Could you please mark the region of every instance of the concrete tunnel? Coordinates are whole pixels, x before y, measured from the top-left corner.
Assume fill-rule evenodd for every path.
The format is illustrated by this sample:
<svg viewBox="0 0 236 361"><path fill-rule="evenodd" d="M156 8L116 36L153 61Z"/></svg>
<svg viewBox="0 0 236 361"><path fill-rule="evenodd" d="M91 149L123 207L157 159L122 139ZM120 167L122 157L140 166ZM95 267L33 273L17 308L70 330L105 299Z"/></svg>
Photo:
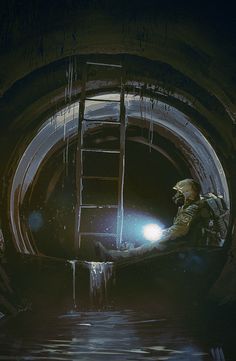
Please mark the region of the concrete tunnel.
<svg viewBox="0 0 236 361"><path fill-rule="evenodd" d="M124 208L126 213L124 231L127 242L142 241L130 228L144 216L148 219L159 219L162 224L170 225L176 210L171 201L171 187L181 178L192 177L198 180L204 193L211 192L222 195L229 209L228 230L223 255L219 260L206 292L216 303L235 302L235 208L236 204L235 177L236 120L235 97L235 45L230 16L226 25L224 16L217 4L213 13L210 5L205 5L204 10L196 5L189 5L151 2L149 6L131 2L127 4L94 1L58 3L33 2L30 6L13 1L3 4L0 69L1 89L0 107L1 119L1 224L5 263L2 272L10 275L6 282L12 287L18 288L19 297L29 270L42 264L75 258L74 239L74 215L76 203L75 174L75 156L81 86L84 64L90 62L122 65L125 79L125 103L127 120L126 141L126 155ZM86 110L88 116L118 117L117 105L105 102L95 105L93 100L105 96L116 101L119 93L119 76L117 71L96 66L89 74L86 91L91 99ZM87 129L87 143L115 147L118 140L117 129L107 126L95 126ZM2 294L2 313L14 313L15 305L14 297ZM106 167L96 159L90 159L88 172ZM85 245L82 259L94 258L91 249ZM91 186L93 196L99 196L96 186ZM113 222L110 213L106 216L109 224ZM199 27L199 13L203 24ZM43 267L46 276L48 266Z"/></svg>

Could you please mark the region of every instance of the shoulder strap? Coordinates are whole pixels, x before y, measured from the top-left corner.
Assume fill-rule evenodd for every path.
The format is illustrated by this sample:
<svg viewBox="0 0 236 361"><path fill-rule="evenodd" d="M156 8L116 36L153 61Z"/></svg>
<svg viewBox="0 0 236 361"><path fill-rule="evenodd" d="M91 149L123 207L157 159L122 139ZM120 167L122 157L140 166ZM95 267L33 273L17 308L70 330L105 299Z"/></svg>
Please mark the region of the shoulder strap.
<svg viewBox="0 0 236 361"><path fill-rule="evenodd" d="M221 218L225 216L228 212L228 210L224 201L222 197L214 195L214 194L211 193L205 197L205 201L214 214L215 217L217 218Z"/></svg>

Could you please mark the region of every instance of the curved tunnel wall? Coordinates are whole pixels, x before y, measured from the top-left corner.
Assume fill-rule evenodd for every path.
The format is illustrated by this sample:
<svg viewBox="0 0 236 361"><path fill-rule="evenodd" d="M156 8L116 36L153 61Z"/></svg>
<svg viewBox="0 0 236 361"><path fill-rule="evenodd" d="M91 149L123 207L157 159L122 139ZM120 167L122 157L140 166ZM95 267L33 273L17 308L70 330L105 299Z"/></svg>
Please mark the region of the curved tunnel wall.
<svg viewBox="0 0 236 361"><path fill-rule="evenodd" d="M126 96L125 100L128 125L135 125L141 127L148 127L152 126L154 132L161 134L169 140L179 149L189 166L193 177L198 180L201 185L203 193L212 192L223 196L229 208L230 206L230 201L228 185L223 168L213 148L204 136L191 122L191 120L175 108L169 106L167 111L166 104L157 100L155 103L148 98L131 95ZM13 180L11 192L10 203L11 226L14 236L15 244L17 251L28 254L29 253L34 254L37 250L32 246L32 242L26 228L22 226L20 211L26 193L40 169L49 152L53 154L53 150L59 142L64 142L64 147L66 147L69 141L77 136L77 124L79 104L75 102L70 108L66 108L61 111L45 122L24 152L16 170ZM86 110L86 118L96 119L105 117L118 119L119 113L117 103L110 103L89 101ZM117 100L120 95L114 94L99 95L94 98L105 98ZM146 138L132 140L141 141L154 148L158 146ZM90 124L87 129L88 131L99 126Z"/></svg>

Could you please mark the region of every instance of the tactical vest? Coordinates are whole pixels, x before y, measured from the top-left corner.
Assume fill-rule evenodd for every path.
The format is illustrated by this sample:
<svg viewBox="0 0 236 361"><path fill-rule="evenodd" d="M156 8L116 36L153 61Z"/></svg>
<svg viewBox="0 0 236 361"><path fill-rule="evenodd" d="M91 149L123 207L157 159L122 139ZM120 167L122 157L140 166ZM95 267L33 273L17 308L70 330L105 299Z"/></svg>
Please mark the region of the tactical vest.
<svg viewBox="0 0 236 361"><path fill-rule="evenodd" d="M202 233L204 241L206 246L223 246L227 235L228 225L229 211L222 197L209 192L208 194L202 196L200 201L201 215L203 222Z"/></svg>

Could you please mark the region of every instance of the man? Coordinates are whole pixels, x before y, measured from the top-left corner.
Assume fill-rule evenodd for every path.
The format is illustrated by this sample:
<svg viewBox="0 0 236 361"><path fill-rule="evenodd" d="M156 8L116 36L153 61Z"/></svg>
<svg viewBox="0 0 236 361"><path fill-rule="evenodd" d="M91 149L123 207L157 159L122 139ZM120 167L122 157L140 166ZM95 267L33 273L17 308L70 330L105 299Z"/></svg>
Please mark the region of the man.
<svg viewBox="0 0 236 361"><path fill-rule="evenodd" d="M177 191L173 199L174 203L178 206L178 211L172 226L163 230L161 237L158 241L141 245L141 246L133 249L123 250L108 250L100 243L98 243L98 248L103 259L113 261L132 258L131 257L140 257L155 253L155 252L174 249L179 246L185 244L192 246L201 246L206 245L206 241L203 229L210 216L210 211L204 202L200 198L200 185L192 179L185 179L179 182L172 188Z"/></svg>

